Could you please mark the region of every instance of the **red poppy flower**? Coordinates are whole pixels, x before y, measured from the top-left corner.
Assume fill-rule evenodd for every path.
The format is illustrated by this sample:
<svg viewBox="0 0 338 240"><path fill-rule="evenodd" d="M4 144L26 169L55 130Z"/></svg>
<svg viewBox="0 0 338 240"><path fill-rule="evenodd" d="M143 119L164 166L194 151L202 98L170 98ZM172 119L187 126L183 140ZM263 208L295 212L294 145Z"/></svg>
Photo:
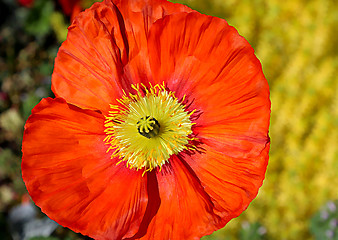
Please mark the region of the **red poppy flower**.
<svg viewBox="0 0 338 240"><path fill-rule="evenodd" d="M34 0L18 0L19 4L25 7L31 7L33 3Z"/></svg>
<svg viewBox="0 0 338 240"><path fill-rule="evenodd" d="M58 0L54 2L59 2L60 5L64 14L71 17L71 20L73 20L77 14L81 12L82 10L82 5L81 7L82 0ZM26 7L30 7L33 5L34 1L35 0L18 0L19 4Z"/></svg>
<svg viewBox="0 0 338 240"><path fill-rule="evenodd" d="M73 20L77 14L81 12L82 11L82 7L81 4L82 0L58 0L58 1L60 4L65 15L71 16L71 20Z"/></svg>
<svg viewBox="0 0 338 240"><path fill-rule="evenodd" d="M57 97L44 99L33 109L25 127L23 146L22 173L28 190L34 202L52 219L73 230L97 239L197 239L218 229L245 210L257 193L263 181L268 161L269 143L268 131L270 114L269 89L260 64L248 42L224 20L198 13L182 5L160 0L106 0L79 14L70 27L67 39L60 48L52 77L52 89Z"/></svg>

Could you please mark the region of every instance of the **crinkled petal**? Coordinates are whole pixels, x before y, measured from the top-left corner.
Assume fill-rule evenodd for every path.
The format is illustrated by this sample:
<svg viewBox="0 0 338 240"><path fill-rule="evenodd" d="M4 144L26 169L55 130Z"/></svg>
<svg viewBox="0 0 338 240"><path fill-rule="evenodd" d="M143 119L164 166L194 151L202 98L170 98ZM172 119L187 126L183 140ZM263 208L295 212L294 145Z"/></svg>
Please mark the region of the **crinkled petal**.
<svg viewBox="0 0 338 240"><path fill-rule="evenodd" d="M229 157L222 153L215 151L212 147L206 146L203 152L185 156L184 159L194 172L199 180L200 180L204 190L210 197L215 207L214 210L222 219L222 227L230 220L240 215L248 206L251 201L256 197L258 190L261 186L264 179L269 156L268 157L270 143L267 143L262 151L256 157L240 158Z"/></svg>
<svg viewBox="0 0 338 240"><path fill-rule="evenodd" d="M263 181L268 161L269 141L268 133L270 114L269 88L260 64L248 42L238 34L236 30L221 19L196 13L183 13L164 17L153 25L150 31L148 43L149 48L150 66L156 83L165 82L166 86L181 100L185 95L186 111L196 110L191 118L194 123L193 129L197 150L184 155L184 159L194 172L212 201L215 213L222 218L220 225L224 226L229 220L239 215L256 195Z"/></svg>
<svg viewBox="0 0 338 240"><path fill-rule="evenodd" d="M193 10L184 5L180 4L176 4L169 2L165 0L112 0L121 13L122 18L125 20L124 22L130 50L129 53L131 59L139 53L143 51L147 52L147 43L148 35L153 23L165 16L177 13L184 12L192 12ZM105 2L110 2L109 0Z"/></svg>
<svg viewBox="0 0 338 240"><path fill-rule="evenodd" d="M60 48L55 62L55 66L52 78L52 89L56 96L64 98L68 102L83 108L99 110L106 113L109 109L109 104L115 103L117 98L122 96L123 90L129 92L133 83L143 82L147 84L152 78L150 71L147 48L147 38L149 30L156 20L166 15L184 11L193 11L183 5L175 4L162 0L151 0L147 1L133 0L113 1L107 0L102 3L96 3L89 9L78 15L69 28L67 39Z"/></svg>
<svg viewBox="0 0 338 240"><path fill-rule="evenodd" d="M199 239L203 236L211 233L222 226L222 219L214 211L214 205L210 197L201 185L200 181L187 163L179 156L173 156L168 164L164 165L161 171L157 173L158 190L161 204L155 216L149 225L146 234L139 239L145 240L152 239L160 240L175 239L183 239L188 240L195 239Z"/></svg>
<svg viewBox="0 0 338 240"><path fill-rule="evenodd" d="M103 141L106 136L104 132L104 117L97 112L89 110L83 110L68 104L62 99L44 99L33 109L32 114L27 121L25 128L23 144L22 175L29 193L33 200L49 217L62 225L97 239L120 239L133 236L138 231L147 207L148 200L147 187L147 178L142 176L142 171L132 171L123 164L116 165L118 159L111 159L110 154L106 153L107 147Z"/></svg>
<svg viewBox="0 0 338 240"><path fill-rule="evenodd" d="M255 56L252 48L246 40L238 34L236 29L228 25L226 21L222 19L194 12L192 13L183 13L166 16L156 22L150 30L148 43L149 47L149 55L151 67L154 77L159 82L164 81L180 95L190 92L197 85L201 85L205 88L215 83L220 82L231 90L240 83L245 86L244 80L248 76L256 74L258 70L261 70L261 65ZM241 71L243 78L233 78L237 71Z"/></svg>
<svg viewBox="0 0 338 240"><path fill-rule="evenodd" d="M174 92L179 99L186 95L187 111L196 109L196 113L191 117L195 123L194 131L203 142L223 153L233 157L239 157L254 156L260 153L269 139L267 134L269 126L270 112L269 87L262 71L261 65L256 57L252 48L246 40L238 34L236 30L221 19L196 13L183 13L164 17L153 25L149 37L149 49L150 63L154 78L158 83L165 82L167 87Z"/></svg>
<svg viewBox="0 0 338 240"><path fill-rule="evenodd" d="M115 99L121 97L122 89L129 83L122 81L123 63L123 56L127 50L124 46L128 43L121 33L123 31L119 26L118 10L103 4L96 3L88 10L79 14L68 29L68 34L67 39L62 45L59 50L55 63L54 71L52 77L52 89L57 97L62 97L68 102L83 108L105 110L109 110L109 104L115 102Z"/></svg>

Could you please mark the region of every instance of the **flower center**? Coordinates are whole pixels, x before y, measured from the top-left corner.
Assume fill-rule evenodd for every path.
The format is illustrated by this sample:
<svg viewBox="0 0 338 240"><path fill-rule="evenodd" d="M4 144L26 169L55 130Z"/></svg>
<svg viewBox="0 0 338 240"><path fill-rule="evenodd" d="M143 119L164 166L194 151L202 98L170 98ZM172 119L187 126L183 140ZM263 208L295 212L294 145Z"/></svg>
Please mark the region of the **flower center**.
<svg viewBox="0 0 338 240"><path fill-rule="evenodd" d="M132 87L136 92L136 94L124 94L121 99L118 99L116 105L111 105L111 110L106 118L105 125L105 132L107 136L104 141L109 145L107 152L112 151L112 158L118 157L120 160L117 164L125 161L127 166L132 169L150 171L157 167L160 167L167 162L171 155L176 154L185 149L194 149L188 142L195 139L190 136L192 132L191 128L194 123L191 122L190 117L194 111L190 112L185 111L185 105L179 102L173 92L167 91L163 85L157 85L148 89L144 86L132 85Z"/></svg>
<svg viewBox="0 0 338 240"><path fill-rule="evenodd" d="M160 126L158 122L155 118L148 116L144 117L142 117L137 123L137 128L139 133L143 136L147 138L151 138L156 136L159 134Z"/></svg>

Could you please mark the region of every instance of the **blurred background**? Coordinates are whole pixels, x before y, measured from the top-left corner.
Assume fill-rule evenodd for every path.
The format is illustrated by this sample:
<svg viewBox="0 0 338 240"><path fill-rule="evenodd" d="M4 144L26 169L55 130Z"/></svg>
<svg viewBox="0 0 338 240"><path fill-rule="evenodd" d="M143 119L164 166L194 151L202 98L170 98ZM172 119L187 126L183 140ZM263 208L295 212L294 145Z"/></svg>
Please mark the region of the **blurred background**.
<svg viewBox="0 0 338 240"><path fill-rule="evenodd" d="M257 197L240 217L231 221L225 228L203 238L205 240L241 240L280 239L293 240L314 239L319 240L338 239L338 64L338 3L332 0L180 0L175 2L183 3L203 13L223 18L250 42L262 64L265 75L269 82L271 91L272 111L270 132L271 140L270 161L264 183ZM33 239L66 240L89 239L60 226L43 215L40 211L30 200L21 177L21 146L24 123L30 114L31 109L44 97L52 96L50 89L54 58L61 43L65 40L71 19L81 10L90 6L95 0L0 0L0 240Z"/></svg>

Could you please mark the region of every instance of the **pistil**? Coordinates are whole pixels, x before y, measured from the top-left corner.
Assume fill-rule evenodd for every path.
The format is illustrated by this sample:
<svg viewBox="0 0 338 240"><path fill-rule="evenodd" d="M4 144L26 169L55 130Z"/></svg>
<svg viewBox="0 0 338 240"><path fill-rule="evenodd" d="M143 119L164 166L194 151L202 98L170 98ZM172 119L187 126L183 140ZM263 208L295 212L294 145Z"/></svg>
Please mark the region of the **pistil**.
<svg viewBox="0 0 338 240"><path fill-rule="evenodd" d="M148 116L144 117L142 117L137 123L137 128L139 133L143 136L149 139L158 135L160 130L160 125L156 119L152 117Z"/></svg>

